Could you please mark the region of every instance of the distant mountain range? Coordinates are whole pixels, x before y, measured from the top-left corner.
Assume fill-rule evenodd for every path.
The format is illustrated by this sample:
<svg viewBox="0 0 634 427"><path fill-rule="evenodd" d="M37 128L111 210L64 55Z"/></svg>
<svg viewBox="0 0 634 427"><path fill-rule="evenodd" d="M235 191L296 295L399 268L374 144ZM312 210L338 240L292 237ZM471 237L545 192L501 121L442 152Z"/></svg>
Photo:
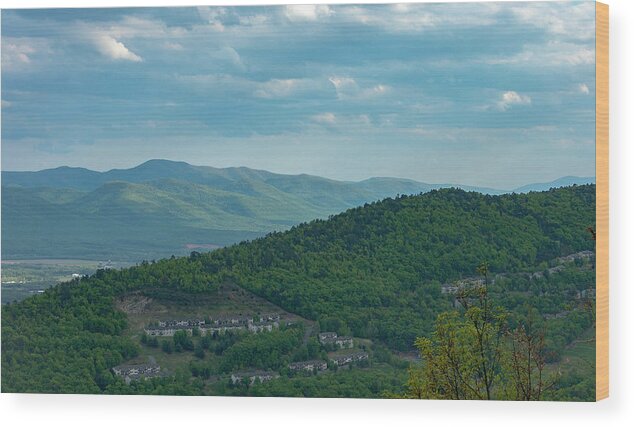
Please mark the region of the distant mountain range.
<svg viewBox="0 0 634 427"><path fill-rule="evenodd" d="M34 172L2 172L2 255L3 259L20 258L75 258L134 260L147 259L185 253L199 246L203 248L222 246L257 237L272 231L287 229L296 224L318 218L323 218L366 203L402 194L418 194L445 187L455 187L487 194L502 194L510 191L453 184L431 184L396 178L372 178L358 182L338 181L310 175L284 175L242 167L221 169L165 160L151 160L133 168L99 172L81 168L62 167ZM564 177L550 183L533 184L518 188L514 192L542 191L550 188L595 182L594 178Z"/></svg>
<svg viewBox="0 0 634 427"><path fill-rule="evenodd" d="M557 188L570 186L575 185L592 184L596 183L595 177L585 177L567 176L558 179L554 181L543 183L536 183L523 186L517 188L512 191L518 193L524 193L534 191L546 191L552 188Z"/></svg>

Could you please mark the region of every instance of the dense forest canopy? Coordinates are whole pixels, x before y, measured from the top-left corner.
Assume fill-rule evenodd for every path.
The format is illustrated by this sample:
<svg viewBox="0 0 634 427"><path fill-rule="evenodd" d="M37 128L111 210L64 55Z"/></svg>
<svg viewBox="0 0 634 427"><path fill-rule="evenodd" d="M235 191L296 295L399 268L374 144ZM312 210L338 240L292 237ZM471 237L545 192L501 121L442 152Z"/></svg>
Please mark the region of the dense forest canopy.
<svg viewBox="0 0 634 427"><path fill-rule="evenodd" d="M537 193L490 196L453 189L435 191L414 197L404 196L359 207L325 220L318 220L295 227L288 232L273 234L261 239L203 255L201 260L209 273L231 280L289 310L324 323L335 322L342 334L350 330L357 336L377 338L398 349L410 349L416 334L429 332L432 323L438 313L447 309L446 302L439 299L440 291L439 283L474 275L474 267L484 260L489 262L492 272L515 272L535 266L561 255L594 248L594 243L585 228L594 223L595 186L590 185L566 188Z"/></svg>
<svg viewBox="0 0 634 427"><path fill-rule="evenodd" d="M488 261L492 273L511 273L546 268L553 258L575 252L594 249L594 243L585 229L595 223L595 185L583 185L536 193L490 196L453 189L443 189L416 196L404 196L365 205L327 219L303 224L283 233L274 233L264 238L203 254L193 253L188 257L149 262L124 270L99 270L95 275L59 285L41 294L2 309L2 391L8 392L97 393L112 390L114 379L108 369L136 355L138 345L121 335L127 326L126 316L115 309L114 298L134 290L173 289L192 294L214 291L221 283L232 282L263 297L289 311L319 322L321 329L373 339L397 350L413 349L415 337L429 335L438 314L451 308L450 300L441 296L440 283L474 275L474 267L484 260ZM184 394L199 393L198 384L157 383L163 391Z"/></svg>

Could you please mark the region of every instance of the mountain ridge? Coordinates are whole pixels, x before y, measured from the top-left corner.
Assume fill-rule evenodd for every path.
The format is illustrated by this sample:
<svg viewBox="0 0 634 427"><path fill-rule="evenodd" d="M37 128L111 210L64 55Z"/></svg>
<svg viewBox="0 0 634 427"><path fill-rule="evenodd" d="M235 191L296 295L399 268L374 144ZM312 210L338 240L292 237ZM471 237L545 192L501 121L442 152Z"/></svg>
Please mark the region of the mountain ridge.
<svg viewBox="0 0 634 427"><path fill-rule="evenodd" d="M429 184L402 178L376 177L357 182L336 180L304 174L286 175L241 167L219 169L208 166L193 166L188 163L154 159L130 169L113 169L104 173L81 168L62 167L35 172L2 172L2 236L3 256L16 259L41 257L64 258L106 257L118 260L136 260L185 254L189 244L208 244L223 246L264 235L273 231L283 231L297 224L315 219L322 219L358 206L398 195L419 194L446 187L460 188L486 194L503 194L502 190L446 184ZM575 178L564 177L567 184Z"/></svg>
<svg viewBox="0 0 634 427"><path fill-rule="evenodd" d="M136 166L127 169L115 168L102 172L80 167L63 166L35 171L2 171L3 186L10 185L16 185L28 187L59 187L66 184L70 188L82 189L112 181L146 182L166 177L166 170L179 172L181 180L184 172L191 182L196 182L201 179L203 174L214 174L225 179L252 178L256 177L266 181L285 178L290 179L315 179L323 182L347 184L358 186L366 186L373 183L389 181L411 184L431 188L456 188L467 189L487 194L500 194L516 192L543 191L554 187L595 183L595 177L563 176L552 181L530 183L510 189L503 189L455 183L428 183L406 178L379 176L367 178L359 181L338 180L316 175L304 174L288 174L276 173L261 169L255 169L244 166L236 166L221 168L204 165L193 165L186 162L163 159L150 159ZM86 183L68 181L83 173L85 178L89 176L93 179Z"/></svg>

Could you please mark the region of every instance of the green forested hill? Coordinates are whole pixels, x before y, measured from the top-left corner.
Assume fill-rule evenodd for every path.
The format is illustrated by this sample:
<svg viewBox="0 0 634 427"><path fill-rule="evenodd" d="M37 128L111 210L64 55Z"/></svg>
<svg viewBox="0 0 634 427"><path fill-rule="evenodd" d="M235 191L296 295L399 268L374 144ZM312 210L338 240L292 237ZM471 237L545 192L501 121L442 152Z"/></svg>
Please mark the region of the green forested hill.
<svg viewBox="0 0 634 427"><path fill-rule="evenodd" d="M453 189L438 190L418 196L389 199L347 211L326 221L319 220L296 227L285 233L280 233L205 255L204 262L212 272L222 272L244 287L298 314L338 325L344 333L348 327L355 335L379 339L396 348L409 348L416 333L428 330L438 311L448 308L439 302L439 283L474 275L474 267L486 259L494 272L513 272L535 267L560 255L594 248L594 244L586 228L594 223L595 187L591 185L565 188L539 193L490 196Z"/></svg>
<svg viewBox="0 0 634 427"><path fill-rule="evenodd" d="M112 381L109 368L136 354L135 344L120 335L126 326L125 316L114 309L114 297L136 289L169 288L191 293L212 292L221 284L230 281L263 297L287 310L319 322L321 329L373 339L395 349L411 349L415 337L430 333L437 314L450 308L450 300L441 295L440 283L457 278L473 276L476 265L486 259L492 272L534 271L548 266L547 261L561 255L595 248L585 227L594 225L595 185L585 185L558 189L537 193L490 196L453 189L439 190L420 195L388 199L353 209L325 220L317 220L257 240L202 254L192 253L190 257L144 264L120 271L100 271L94 276L58 286L42 294L2 309L2 391L97 392L105 390ZM176 393L192 392L184 389L170 391Z"/></svg>

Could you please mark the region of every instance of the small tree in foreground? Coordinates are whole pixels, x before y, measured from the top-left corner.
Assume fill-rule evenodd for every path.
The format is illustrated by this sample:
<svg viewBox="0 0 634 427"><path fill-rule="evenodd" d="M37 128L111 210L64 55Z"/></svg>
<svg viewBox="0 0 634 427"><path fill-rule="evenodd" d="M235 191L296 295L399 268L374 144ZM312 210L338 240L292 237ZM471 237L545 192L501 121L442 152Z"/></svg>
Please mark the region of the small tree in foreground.
<svg viewBox="0 0 634 427"><path fill-rule="evenodd" d="M537 329L533 318L534 313L530 312L528 320L511 332L511 349L508 353L507 369L509 378L507 378L507 398L517 400L540 400L544 392L553 386L559 375L545 376L546 363L545 342L543 330Z"/></svg>
<svg viewBox="0 0 634 427"><path fill-rule="evenodd" d="M554 379L544 380L545 357L543 332L535 330L532 320L521 324L514 330L508 329L508 313L500 307L493 305L488 293L489 272L487 263L483 263L476 269L483 278L483 283L464 288L458 295L458 300L465 310L442 313L438 316L435 328L430 338L418 338L415 343L423 362L422 366L411 369L407 384L408 391L405 397L430 399L476 399L485 400L498 399L539 400L546 389L554 384Z"/></svg>

